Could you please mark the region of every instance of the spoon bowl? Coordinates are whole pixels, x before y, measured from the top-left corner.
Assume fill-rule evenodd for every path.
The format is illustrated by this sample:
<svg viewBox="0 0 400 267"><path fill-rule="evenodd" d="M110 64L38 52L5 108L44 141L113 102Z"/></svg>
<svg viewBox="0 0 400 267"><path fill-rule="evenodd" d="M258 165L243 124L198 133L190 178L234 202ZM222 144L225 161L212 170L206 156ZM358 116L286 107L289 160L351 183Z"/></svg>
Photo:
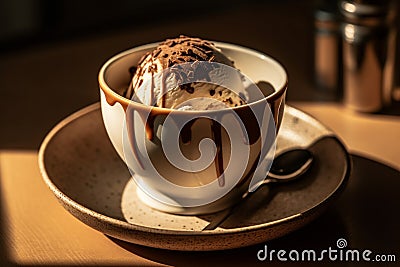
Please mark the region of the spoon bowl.
<svg viewBox="0 0 400 267"><path fill-rule="evenodd" d="M298 178L310 168L312 164L313 160L313 156L311 152L306 149L298 148L296 149L288 150L282 153L275 158L272 165L268 175L268 179L272 179L277 182L283 182Z"/></svg>

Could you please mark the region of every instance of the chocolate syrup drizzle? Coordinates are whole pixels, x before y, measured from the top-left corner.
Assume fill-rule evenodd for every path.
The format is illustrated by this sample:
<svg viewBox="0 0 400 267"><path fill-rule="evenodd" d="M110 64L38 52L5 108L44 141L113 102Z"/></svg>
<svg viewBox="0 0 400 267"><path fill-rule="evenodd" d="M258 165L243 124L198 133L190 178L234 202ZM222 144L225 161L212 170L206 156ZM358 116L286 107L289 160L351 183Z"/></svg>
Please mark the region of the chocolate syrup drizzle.
<svg viewBox="0 0 400 267"><path fill-rule="evenodd" d="M218 53L213 43L197 38L192 38L181 35L178 39L169 39L163 42L154 50L144 55L140 60L137 68L134 74L130 85L124 95L125 98L132 99L136 89L143 83L143 76L146 72L151 74L150 103L144 103L166 108L166 79L169 74L173 72L179 83L193 77L194 73L198 73L206 74L205 77L196 77L196 78L210 81L208 74L209 70L204 70L196 72L196 68L202 65L195 63L199 61L207 61L212 62L217 60L216 53ZM217 154L214 159L219 185L224 186L225 182L223 173L224 173L222 150L221 127L219 123L213 121L211 125L214 139L217 147ZM159 101L154 101L154 76L158 71L159 64L164 69L170 69L166 72L162 73L160 93L161 97ZM151 141L154 137L154 120L157 115L152 110L145 124L147 139ZM181 132L181 139L183 143L190 143L192 136L192 129L195 119L185 125ZM181 90L185 90L190 94L194 93L194 87L190 84L183 84L179 86ZM192 62L191 66L193 70L182 70L178 64ZM134 155L139 162L135 144L131 144ZM224 63L233 66L233 62L225 60L220 55L219 61L226 61ZM127 116L127 124L133 124L133 116ZM135 140L134 137L133 129L129 129L131 133L130 140Z"/></svg>
<svg viewBox="0 0 400 267"><path fill-rule="evenodd" d="M217 151L216 150L216 155L214 159L214 163L216 168L216 174L218 178L218 182L220 187L223 187L225 184L224 170L223 161L222 140L222 136L221 135L222 131L220 123L214 120L211 123L213 138L215 142Z"/></svg>
<svg viewBox="0 0 400 267"><path fill-rule="evenodd" d="M233 67L233 62L231 61L220 52L216 48L213 43L208 41L197 38L193 38L182 35L180 37L173 39L168 39L157 46L154 50L147 53L139 60L137 69L134 74L130 85L124 94L124 97L128 99L132 99L136 91L143 82L143 77L145 73L150 73L152 77L157 73L169 68L174 73L178 80L185 81L187 77L192 77L190 76L197 72L195 71L198 66L202 67L202 64L196 64L200 61L217 62L225 64ZM165 84L165 79L168 77L163 77L161 86L160 99L155 103L153 98L149 103L143 103L148 105L152 105L165 108L165 95L166 91ZM194 70L182 70L179 65L179 64L192 62L191 66ZM179 89L185 90L189 93L193 92L193 87L189 84L182 84ZM154 83L151 86L151 94L154 90ZM201 73L208 73L208 69L200 72ZM211 81L209 77L204 77L207 81ZM202 77L197 77L201 79Z"/></svg>
<svg viewBox="0 0 400 267"><path fill-rule="evenodd" d="M247 144L252 145L257 142L261 134L257 119L249 107L244 106L243 108L234 109L236 113L243 122L244 128L242 132L248 134L248 140ZM217 178L219 176L218 183L221 187L225 185L224 168L222 148L222 128L219 122L210 119L211 121L211 127L214 141L216 145L217 151L214 161ZM154 122L157 117L162 115L166 116L172 111L168 109L161 109L156 110L152 108L147 117L147 113L139 110L137 111L145 125L146 138L151 141L154 139L155 127ZM196 120L195 118L187 123L182 129L180 133L180 137L183 144L189 144L192 140L192 127ZM135 140L135 132L133 127L134 123L133 112L127 112L128 104L123 104L122 107L124 108L126 115L126 121L130 140ZM144 169L144 165L139 159L136 143L131 143L133 154L140 166ZM117 102L120 103L116 97L109 95L106 98L107 103L112 106ZM276 107L274 104L271 111L275 114ZM273 117L277 119L278 113ZM253 171L255 165L252 168Z"/></svg>
<svg viewBox="0 0 400 267"><path fill-rule="evenodd" d="M143 103L165 108L166 102L166 82L167 76L173 73L178 80L184 81L191 77L197 73L205 74L204 77L195 77L202 80L210 81L208 74L210 70L202 70L196 72L196 68L205 66L197 63L200 61L219 62L233 67L233 63L216 49L213 43L197 38L192 38L181 35L178 39L169 39L163 42L152 51L145 54L139 61L137 68L131 67L130 71L133 77L129 86L123 96L128 99L132 99L135 93L135 89L139 88L143 82L143 77L145 73L150 73L152 78L149 103ZM222 128L219 122L211 120L211 128L217 151L214 161L219 186L223 187L225 183L222 144ZM244 123L247 133L249 136L248 144L253 144L261 137L257 120L251 112L250 108L241 108L235 111ZM141 118L145 125L146 138L151 141L154 139L154 122L156 117L160 115L168 115L171 111L167 109L152 109L146 118L140 114ZM154 74L163 71L158 68L169 69L163 73L160 91L161 98L156 102L154 98ZM189 144L192 139L192 126L196 120L194 119L186 124L182 129L180 135L183 144ZM127 112L127 105L125 104L126 121L130 140L135 140L135 135L133 127L134 123L133 112ZM142 168L144 167L139 158L136 144L131 144L132 151L136 159ZM193 84L183 84L178 87L190 93L194 92ZM179 64L190 62L191 69L182 69ZM117 99L107 97L107 101L110 105L114 105ZM214 89L209 91L211 96L216 93ZM142 114L148 113L139 111L137 113Z"/></svg>

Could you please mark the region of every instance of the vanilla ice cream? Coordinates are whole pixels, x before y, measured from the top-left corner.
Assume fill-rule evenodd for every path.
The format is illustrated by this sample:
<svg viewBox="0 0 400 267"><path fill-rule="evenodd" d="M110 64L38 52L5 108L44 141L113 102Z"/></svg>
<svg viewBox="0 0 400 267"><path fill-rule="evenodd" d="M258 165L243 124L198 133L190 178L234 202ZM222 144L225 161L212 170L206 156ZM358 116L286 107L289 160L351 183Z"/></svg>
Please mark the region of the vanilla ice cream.
<svg viewBox="0 0 400 267"><path fill-rule="evenodd" d="M185 110L207 110L238 106L244 104L244 98L238 92L243 92L244 84L243 86L242 77L239 71L226 71L226 65L230 69L234 68L234 63L219 50L213 43L198 38L194 38L183 36L173 39L169 39L161 43L152 51L144 55L139 62L131 83L124 96L129 99L148 105L169 108ZM209 62L215 64L200 64L203 62ZM184 83L189 80L194 82ZM199 77L191 77L196 74Z"/></svg>

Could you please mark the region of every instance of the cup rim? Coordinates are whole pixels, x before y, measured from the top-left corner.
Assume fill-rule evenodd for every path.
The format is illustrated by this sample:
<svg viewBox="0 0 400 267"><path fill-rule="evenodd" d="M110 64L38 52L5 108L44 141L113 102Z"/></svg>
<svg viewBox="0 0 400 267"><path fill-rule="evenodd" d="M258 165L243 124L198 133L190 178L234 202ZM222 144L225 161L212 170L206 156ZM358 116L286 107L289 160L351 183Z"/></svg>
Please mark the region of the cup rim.
<svg viewBox="0 0 400 267"><path fill-rule="evenodd" d="M270 103L281 97L286 92L288 85L288 73L285 67L276 58L256 50L236 44L214 41L209 41L214 43L216 47L222 49L226 48L239 51L245 53L261 58L263 60L267 59L280 67L284 74L286 79L282 86L274 91L275 92L261 99L235 107L232 107L215 110L180 110L169 108L151 106L128 99L114 91L107 83L105 79L105 73L109 67L120 59L126 56L139 51L154 48L162 42L155 42L137 46L119 53L108 59L101 68L98 75L98 80L100 88L106 96L109 94L119 103L124 106L135 106L161 112L174 112L190 114L194 112L198 113L205 112L209 113L212 112L218 112L222 110L238 110L255 105L265 101Z"/></svg>

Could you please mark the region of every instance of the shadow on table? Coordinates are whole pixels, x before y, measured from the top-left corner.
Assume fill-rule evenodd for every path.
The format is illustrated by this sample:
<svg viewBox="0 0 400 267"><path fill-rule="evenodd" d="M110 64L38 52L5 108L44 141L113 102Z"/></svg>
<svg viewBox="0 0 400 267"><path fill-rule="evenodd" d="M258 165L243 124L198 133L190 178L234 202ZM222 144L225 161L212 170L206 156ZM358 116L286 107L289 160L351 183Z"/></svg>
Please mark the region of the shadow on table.
<svg viewBox="0 0 400 267"><path fill-rule="evenodd" d="M400 236L398 208L400 204L398 193L400 186L400 171L375 161L353 154L353 172L350 178L346 189L336 202L321 216L308 225L293 233L272 241L244 248L221 251L199 252L182 252L151 248L136 245L110 238L113 242L128 251L157 263L178 266L249 266L260 265L264 266L272 264L281 266L298 264L298 262L281 262L277 260L276 253L272 263L268 257L265 261L258 260L257 254L260 250L264 250L266 245L268 251L274 250L299 251L310 249L320 252L330 247L337 249L336 241L340 238L344 238L347 242L347 249L357 249L361 251L368 249L373 252L372 256L378 254L397 254L400 241ZM6 245L13 242L7 242L9 237L5 228L6 222L3 200L1 198L0 221L0 266L30 266L16 263ZM326 257L322 264L330 266L342 265L350 266L358 262L331 261ZM308 267L316 262L304 262ZM99 266L111 266L111 264L105 263ZM56 266L69 266L60 264Z"/></svg>
<svg viewBox="0 0 400 267"><path fill-rule="evenodd" d="M10 258L11 258L9 250L6 244L10 244L9 239L8 232L6 228L7 223L6 220L5 212L4 207L5 200L4 196L2 183L0 183L0 266L11 266L15 265L11 263ZM1 165L0 167L0 174L1 176ZM0 181L1 181L1 177L0 176Z"/></svg>
<svg viewBox="0 0 400 267"><path fill-rule="evenodd" d="M398 102L393 102L390 106L386 107L380 111L375 114L379 115L383 115L396 116L400 116L400 101L396 101Z"/></svg>
<svg viewBox="0 0 400 267"><path fill-rule="evenodd" d="M267 245L268 252L273 249L277 251L282 249L287 251L296 250L300 251L310 249L320 253L325 249L338 249L337 244L338 239L343 238L347 241L347 249L356 249L360 251L367 249L372 251L372 256L378 254L397 254L400 241L399 217L397 213L400 202L398 195L400 187L400 171L375 161L356 155L352 155L353 165L353 171L346 189L336 202L320 217L300 230L278 239L266 243L243 248L221 251L199 252L188 252L174 251L145 247L110 238L113 242L125 249L140 256L159 263L177 266L242 266L267 265L271 263L268 258L264 261L257 260L257 253ZM330 261L327 255L323 261L324 265L329 264L333 266L341 265L350 266L357 263L349 261ZM272 263L280 265L293 265L297 262L281 262L277 259L276 252ZM314 262L307 262L308 266Z"/></svg>

